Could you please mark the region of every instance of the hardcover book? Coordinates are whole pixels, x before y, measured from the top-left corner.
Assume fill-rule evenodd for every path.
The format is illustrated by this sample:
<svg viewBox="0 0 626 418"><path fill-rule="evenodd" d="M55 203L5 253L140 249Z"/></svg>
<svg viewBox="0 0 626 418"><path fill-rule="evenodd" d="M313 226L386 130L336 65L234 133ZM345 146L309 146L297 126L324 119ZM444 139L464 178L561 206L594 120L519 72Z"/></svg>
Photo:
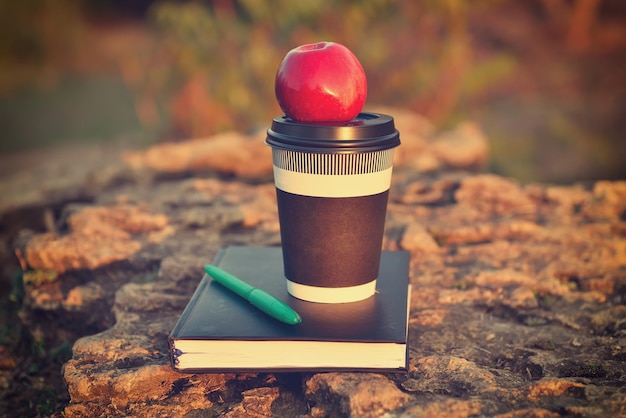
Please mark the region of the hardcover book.
<svg viewBox="0 0 626 418"><path fill-rule="evenodd" d="M404 251L383 251L375 295L363 301L334 304L313 303L297 299L288 294L283 269L281 247L230 246L221 249L212 263L249 283L281 299L300 314L302 322L296 325L285 324L270 317L228 290L205 274L168 338L171 362L174 369L184 372L242 371L304 371L355 370L402 371L408 369L407 341L410 289L409 278L409 254Z"/></svg>

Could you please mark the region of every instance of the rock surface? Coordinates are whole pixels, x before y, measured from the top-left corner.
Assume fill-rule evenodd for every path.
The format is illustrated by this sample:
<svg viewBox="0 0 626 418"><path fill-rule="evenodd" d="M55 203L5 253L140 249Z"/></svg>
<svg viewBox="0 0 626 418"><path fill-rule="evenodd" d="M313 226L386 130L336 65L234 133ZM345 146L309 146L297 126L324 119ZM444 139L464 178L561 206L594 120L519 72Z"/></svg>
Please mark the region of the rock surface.
<svg viewBox="0 0 626 418"><path fill-rule="evenodd" d="M281 244L268 154L258 145L263 137L221 136L211 145L211 139L182 144L171 144L125 154L102 171L97 167L87 175L58 181L63 186L48 198L35 194L36 184L21 185L35 197L27 202L8 194L1 208L3 225L25 207L54 208L48 227L18 234L13 246L28 271L25 275L26 295L21 317L30 330L50 342L62 338L74 341L72 357L62 368L70 400L63 412L66 417L99 416L255 416L453 416L545 417L560 416L620 416L626 411L626 182L600 182L589 185L556 186L540 184L521 185L515 181L477 171L487 160L486 141L476 126L464 123L450 133L438 134L417 116L400 111L397 118L404 145L399 149L390 198L384 248L410 250L412 287L409 337L410 368L406 374L352 373L286 373L186 374L173 371L168 364L167 337L202 276L202 267L221 247L230 244L275 245ZM259 150L234 153L226 138Z"/></svg>

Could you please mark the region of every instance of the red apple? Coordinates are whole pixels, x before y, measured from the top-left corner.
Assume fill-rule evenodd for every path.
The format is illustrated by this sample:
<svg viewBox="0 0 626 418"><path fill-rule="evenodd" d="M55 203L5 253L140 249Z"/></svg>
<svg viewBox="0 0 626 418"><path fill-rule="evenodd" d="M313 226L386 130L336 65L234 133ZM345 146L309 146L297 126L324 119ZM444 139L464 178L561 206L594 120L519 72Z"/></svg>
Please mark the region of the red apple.
<svg viewBox="0 0 626 418"><path fill-rule="evenodd" d="M288 52L278 68L275 80L275 94L281 109L292 119L303 122L342 122L351 120L359 114L363 107L367 94L367 82L364 70L357 58L349 49L340 44L332 42L320 42L313 44L308 44L297 47Z"/></svg>

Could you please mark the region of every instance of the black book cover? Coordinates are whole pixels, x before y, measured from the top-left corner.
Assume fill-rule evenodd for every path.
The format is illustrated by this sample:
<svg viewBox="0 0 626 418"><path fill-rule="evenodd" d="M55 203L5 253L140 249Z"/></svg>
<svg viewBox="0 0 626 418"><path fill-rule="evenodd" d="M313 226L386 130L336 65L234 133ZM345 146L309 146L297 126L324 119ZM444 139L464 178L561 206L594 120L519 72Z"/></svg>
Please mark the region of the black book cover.
<svg viewBox="0 0 626 418"><path fill-rule="evenodd" d="M257 348L262 349L263 345L254 346L254 342L302 342L284 350L303 350L303 356L321 345L309 346L309 342L322 343L326 342L355 343L353 349L366 351L375 344L384 347L403 347L404 357L397 368L406 369L406 348L409 295L408 282L409 253L402 251L383 251L381 259L376 295L363 301L337 304L313 303L297 299L288 294L283 269L282 251L280 247L229 246L220 250L212 263L256 287L262 289L284 301L300 314L302 321L299 325L284 324L268 316L205 275L171 333L169 339L172 364L175 369L201 371L228 369L249 370L278 367L264 364L263 353L255 360L249 358L237 364L238 348L243 346L252 356ZM339 360L333 364L332 359L321 359L318 367L312 358L306 364L300 364L296 361L281 365L280 369L343 369ZM236 343L229 346L234 358L226 358L228 365L221 365L218 354L212 352L214 342L229 341ZM195 355L193 367L181 367L183 357ZM348 369L378 368L364 360L358 367L349 364ZM192 353L181 350L189 340L196 342ZM323 356L333 356L331 344Z"/></svg>

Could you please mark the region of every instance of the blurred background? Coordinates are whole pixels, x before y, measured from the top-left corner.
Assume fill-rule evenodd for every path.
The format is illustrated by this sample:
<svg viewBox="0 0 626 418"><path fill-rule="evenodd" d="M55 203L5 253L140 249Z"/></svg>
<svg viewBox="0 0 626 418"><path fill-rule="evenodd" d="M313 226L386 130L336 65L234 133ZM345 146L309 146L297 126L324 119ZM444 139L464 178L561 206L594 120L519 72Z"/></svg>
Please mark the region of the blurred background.
<svg viewBox="0 0 626 418"><path fill-rule="evenodd" d="M124 142L138 147L164 141L179 141L233 129L248 133L266 129L272 117L280 113L273 92L275 70L287 51L301 44L327 40L343 43L358 56L370 82L367 106L404 107L426 116L441 130L451 127L463 120L474 120L483 128L490 142L490 171L524 181L567 183L592 179L626 179L626 3L622 0L418 0L320 0L304 2L287 0L124 1L104 0L0 0L0 154L87 142Z"/></svg>

